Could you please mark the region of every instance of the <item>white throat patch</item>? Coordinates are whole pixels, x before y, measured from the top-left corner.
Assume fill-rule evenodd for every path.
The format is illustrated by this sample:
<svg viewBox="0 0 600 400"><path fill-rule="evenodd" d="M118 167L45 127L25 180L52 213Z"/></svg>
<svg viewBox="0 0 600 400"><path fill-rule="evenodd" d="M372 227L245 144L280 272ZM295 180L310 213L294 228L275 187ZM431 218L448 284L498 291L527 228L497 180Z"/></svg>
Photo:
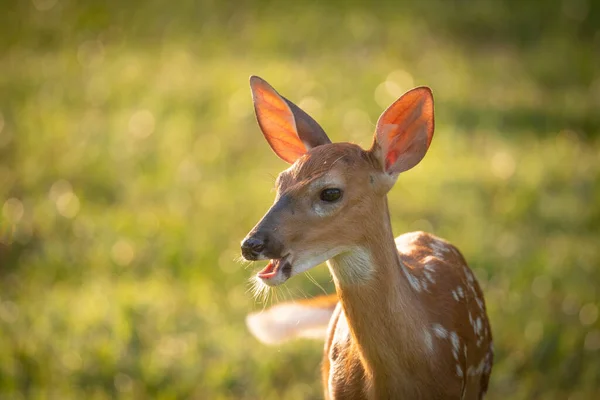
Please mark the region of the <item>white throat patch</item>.
<svg viewBox="0 0 600 400"><path fill-rule="evenodd" d="M339 283L343 285L354 285L364 283L370 279L374 271L373 262L370 253L366 250L360 247L356 247L348 251L343 252L337 255L328 261L328 265L335 279L339 280Z"/></svg>

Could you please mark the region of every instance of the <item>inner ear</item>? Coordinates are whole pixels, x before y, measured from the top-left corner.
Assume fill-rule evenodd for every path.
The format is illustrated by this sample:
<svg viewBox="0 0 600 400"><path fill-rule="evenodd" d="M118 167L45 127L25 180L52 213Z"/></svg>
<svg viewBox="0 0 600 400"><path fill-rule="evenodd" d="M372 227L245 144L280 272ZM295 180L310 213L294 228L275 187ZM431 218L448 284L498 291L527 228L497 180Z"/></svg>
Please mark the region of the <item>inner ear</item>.
<svg viewBox="0 0 600 400"><path fill-rule="evenodd" d="M257 120L263 134L274 152L285 161L292 163L312 148L324 144L332 143L319 124L306 113L293 103L282 96L264 80L253 75L250 79L250 83Z"/></svg>
<svg viewBox="0 0 600 400"><path fill-rule="evenodd" d="M395 102L383 113L378 121L373 145L371 152L379 161L385 172L389 174L396 174L410 169L420 162L426 153L432 140L434 129L434 117L433 98L430 88L420 87L407 92Z"/></svg>

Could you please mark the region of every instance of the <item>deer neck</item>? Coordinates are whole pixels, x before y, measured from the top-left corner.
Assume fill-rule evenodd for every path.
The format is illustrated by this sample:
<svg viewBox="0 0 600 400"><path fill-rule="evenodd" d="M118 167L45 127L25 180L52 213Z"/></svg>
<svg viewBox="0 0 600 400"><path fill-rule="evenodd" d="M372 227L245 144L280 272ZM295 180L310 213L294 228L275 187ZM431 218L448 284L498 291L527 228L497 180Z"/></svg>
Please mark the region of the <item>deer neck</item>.
<svg viewBox="0 0 600 400"><path fill-rule="evenodd" d="M375 387L379 386L381 391L392 382L398 383L403 381L401 374L405 370L407 382L414 374L414 368L422 362L423 342L425 323L422 319L421 306L413 289L410 284L406 268L400 261L394 240L386 198L377 210L377 218L372 218L361 226L365 239L361 245L339 254L327 262L333 276L336 289L354 341L360 354L366 374L373 379Z"/></svg>

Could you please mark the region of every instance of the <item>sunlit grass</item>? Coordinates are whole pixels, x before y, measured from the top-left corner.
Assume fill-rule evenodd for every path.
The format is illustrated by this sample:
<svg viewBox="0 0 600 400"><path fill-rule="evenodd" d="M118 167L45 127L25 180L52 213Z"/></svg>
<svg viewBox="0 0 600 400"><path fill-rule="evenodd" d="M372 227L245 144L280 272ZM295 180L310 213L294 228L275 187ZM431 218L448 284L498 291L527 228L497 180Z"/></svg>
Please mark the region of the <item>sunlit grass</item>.
<svg viewBox="0 0 600 400"><path fill-rule="evenodd" d="M497 353L489 399L565 398L584 399L597 397L600 378L600 322L598 316L600 196L599 77L590 66L599 64L587 40L569 40L571 19L543 31L547 41L528 49L517 41L466 40L453 23L476 15L504 35L508 35L482 4L464 15L449 7L430 17L448 24L427 23L414 7L393 14L391 4L374 11L365 7L331 9L315 5L286 10L274 7L235 11L224 5L196 31L190 1L171 11L151 1L140 17L125 7L131 27L113 14L61 1L44 12L36 8L37 1L19 11L32 30L19 32L11 21L5 21L0 74L0 398L103 398L321 399L319 366L322 344L302 341L268 349L251 338L243 323L246 313L284 300L314 296L334 289L326 268L318 267L310 276L299 276L256 302L248 282L260 265L239 263L239 242L272 203L274 176L287 166L272 154L254 122L247 78L257 73L316 117L335 141L350 140L368 146L379 113L401 93L415 85L431 85L436 99L436 131L430 152L417 168L401 176L389 199L395 234L417 229L430 231L458 245L484 287ZM106 22L93 20L94 14L113 24L102 35L56 21L82 18L91 31ZM161 18L175 18L183 26L165 24ZM496 18L513 16L499 7Z"/></svg>

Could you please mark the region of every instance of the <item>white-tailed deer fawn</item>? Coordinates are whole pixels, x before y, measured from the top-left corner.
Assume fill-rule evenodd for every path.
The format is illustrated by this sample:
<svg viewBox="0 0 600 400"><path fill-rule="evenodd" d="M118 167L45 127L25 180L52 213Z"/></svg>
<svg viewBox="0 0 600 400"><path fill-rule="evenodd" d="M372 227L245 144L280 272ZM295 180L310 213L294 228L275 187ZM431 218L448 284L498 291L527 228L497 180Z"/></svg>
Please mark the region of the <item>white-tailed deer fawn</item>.
<svg viewBox="0 0 600 400"><path fill-rule="evenodd" d="M322 335L326 339L322 367L322 378L326 399L480 399L486 393L493 360L492 336L481 289L459 251L446 241L424 232L407 233L394 239L387 204L387 192L392 188L399 174L415 166L424 156L432 139L434 128L433 96L429 88L421 87L409 91L387 109L379 119L371 148L367 151L352 143L332 143L319 125L301 109L280 95L261 78L251 77L250 82L257 119L265 138L278 156L292 165L278 176L275 203L242 242L242 255L249 260L271 260L256 278L270 287L281 284L291 277L327 261L338 295L277 305L263 312L249 315L247 321L250 330L263 342L274 343L293 337Z"/></svg>

